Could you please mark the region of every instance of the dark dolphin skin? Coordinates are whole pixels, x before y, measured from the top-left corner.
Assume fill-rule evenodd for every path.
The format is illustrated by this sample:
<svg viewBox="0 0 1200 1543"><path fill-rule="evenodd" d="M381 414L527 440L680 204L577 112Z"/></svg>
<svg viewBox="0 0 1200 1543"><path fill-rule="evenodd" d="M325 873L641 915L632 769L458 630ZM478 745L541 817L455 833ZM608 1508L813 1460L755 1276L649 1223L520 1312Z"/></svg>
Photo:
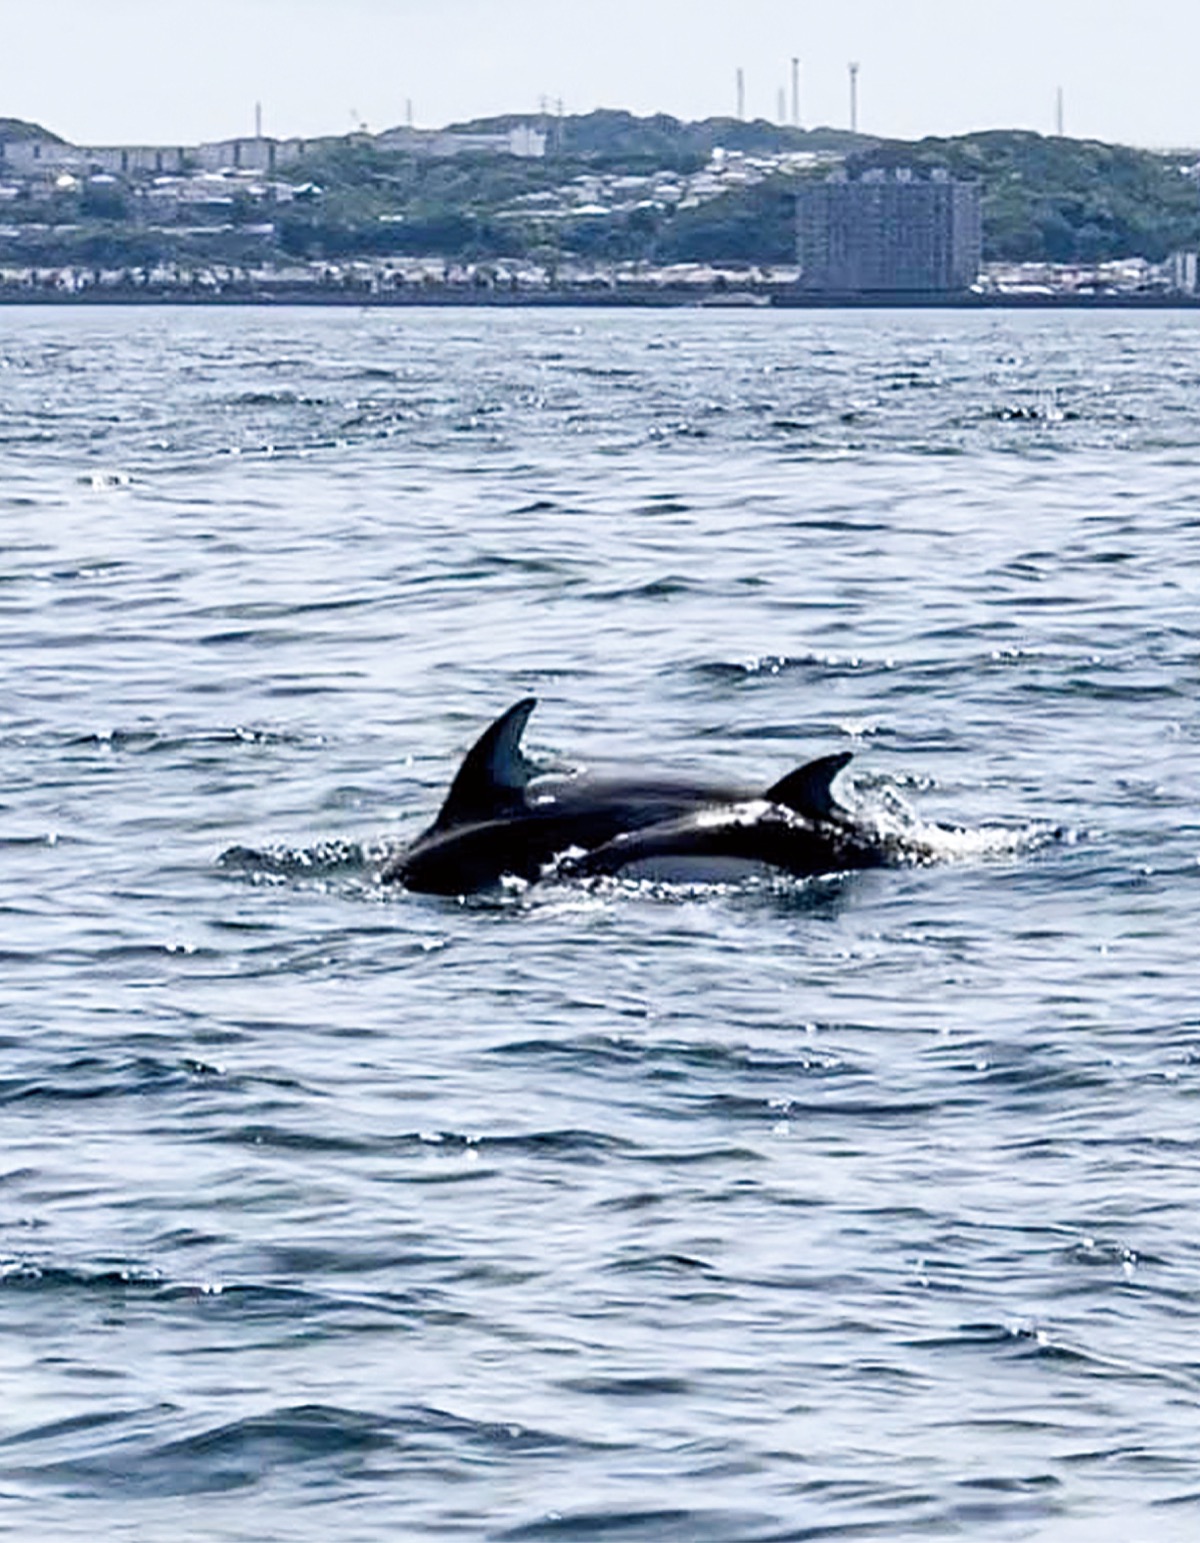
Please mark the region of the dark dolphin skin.
<svg viewBox="0 0 1200 1543"><path fill-rule="evenodd" d="M413 891L446 895L468 895L492 888L508 875L533 883L542 877L615 875L666 860L721 864L733 861L803 876L883 865L890 855L855 827L851 813L836 802L830 784L852 758L848 751L803 764L765 792L644 777L600 779L541 776L521 751L521 738L537 700L531 697L515 703L488 728L465 757L435 822L382 868L381 879Z"/></svg>

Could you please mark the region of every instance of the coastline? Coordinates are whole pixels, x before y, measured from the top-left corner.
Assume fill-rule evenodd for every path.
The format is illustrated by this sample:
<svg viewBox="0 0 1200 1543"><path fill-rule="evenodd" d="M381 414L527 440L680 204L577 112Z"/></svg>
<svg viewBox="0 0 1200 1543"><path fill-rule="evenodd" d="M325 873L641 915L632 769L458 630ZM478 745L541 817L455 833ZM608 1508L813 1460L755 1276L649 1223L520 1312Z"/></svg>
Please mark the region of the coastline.
<svg viewBox="0 0 1200 1543"><path fill-rule="evenodd" d="M794 291L766 293L752 290L691 292L658 287L604 291L566 289L517 291L440 286L406 292L398 290L376 291L302 286L202 292L166 287L68 290L0 288L0 306L25 307L133 306L236 307L350 307L374 309L414 309L434 307L501 308L669 309L687 307L727 311L778 309L827 310L867 309L906 310L1200 310L1200 295L1168 293L1048 294L995 293L977 294L807 294Z"/></svg>

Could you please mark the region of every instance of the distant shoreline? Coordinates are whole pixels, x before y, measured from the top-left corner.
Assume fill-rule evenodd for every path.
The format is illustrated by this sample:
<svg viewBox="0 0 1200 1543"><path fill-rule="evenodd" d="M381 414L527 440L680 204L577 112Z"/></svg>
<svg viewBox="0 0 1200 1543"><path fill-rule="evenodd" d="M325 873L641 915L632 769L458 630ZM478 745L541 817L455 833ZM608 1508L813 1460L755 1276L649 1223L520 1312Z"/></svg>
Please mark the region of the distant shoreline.
<svg viewBox="0 0 1200 1543"><path fill-rule="evenodd" d="M1087 295L1071 294L891 294L819 295L794 292L708 291L699 294L667 289L604 291L547 290L511 291L440 287L430 289L376 293L337 289L315 291L307 287L203 293L166 288L105 290L89 289L77 292L31 291L0 287L0 307L72 307L169 306L204 308L237 307L349 307L371 309L477 308L702 309L717 311L808 310L1132 310L1137 311L1200 310L1200 295L1145 293Z"/></svg>

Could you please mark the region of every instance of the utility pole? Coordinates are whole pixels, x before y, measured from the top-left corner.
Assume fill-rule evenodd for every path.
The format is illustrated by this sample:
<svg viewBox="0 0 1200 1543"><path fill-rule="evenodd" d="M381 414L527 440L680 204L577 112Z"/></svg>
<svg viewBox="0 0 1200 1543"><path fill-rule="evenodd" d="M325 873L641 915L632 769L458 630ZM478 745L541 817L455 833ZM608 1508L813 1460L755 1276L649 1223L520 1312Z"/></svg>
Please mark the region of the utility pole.
<svg viewBox="0 0 1200 1543"><path fill-rule="evenodd" d="M850 125L852 134L858 132L858 82L859 64L852 61L849 65L850 104Z"/></svg>

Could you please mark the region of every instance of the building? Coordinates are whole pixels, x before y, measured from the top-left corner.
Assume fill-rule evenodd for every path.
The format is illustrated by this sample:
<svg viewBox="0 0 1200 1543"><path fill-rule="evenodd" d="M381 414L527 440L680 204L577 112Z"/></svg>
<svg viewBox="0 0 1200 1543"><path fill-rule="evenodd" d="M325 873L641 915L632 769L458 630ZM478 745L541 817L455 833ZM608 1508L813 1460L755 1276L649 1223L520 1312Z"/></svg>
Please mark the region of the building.
<svg viewBox="0 0 1200 1543"><path fill-rule="evenodd" d="M299 158L303 151L303 141L280 142L261 136L252 137L246 136L223 141L205 143L186 151L189 164L204 171L244 170L269 173L286 160ZM297 145L302 148L290 157L284 151Z"/></svg>
<svg viewBox="0 0 1200 1543"><path fill-rule="evenodd" d="M188 171L254 170L265 174L300 162L317 151L354 146L403 151L429 158L475 153L538 159L546 154L546 135L529 125L519 124L499 134L475 134L438 130L394 129L376 136L363 132L342 136L278 140L261 136L241 137L189 147L169 146L83 147L49 139L0 140L0 167L14 175L45 177L64 171L79 174L102 172L124 175L173 174Z"/></svg>
<svg viewBox="0 0 1200 1543"><path fill-rule="evenodd" d="M978 183L958 182L937 171L922 179L903 167L890 175L876 170L851 181L841 174L824 181L801 184L797 191L797 253L801 271L800 288L806 292L849 295L874 294L953 294L967 290L978 280L982 259L981 193Z"/></svg>
<svg viewBox="0 0 1200 1543"><path fill-rule="evenodd" d="M521 158L544 158L548 139L545 133L528 124L518 124L507 130L492 133L451 130L425 130L408 127L392 128L374 136L373 144L381 150L397 150L423 157L450 158L458 155L475 154L509 155Z"/></svg>
<svg viewBox="0 0 1200 1543"><path fill-rule="evenodd" d="M1176 251L1170 255L1166 266L1168 285L1173 292L1188 295L1196 295L1200 286L1200 260L1196 251Z"/></svg>

